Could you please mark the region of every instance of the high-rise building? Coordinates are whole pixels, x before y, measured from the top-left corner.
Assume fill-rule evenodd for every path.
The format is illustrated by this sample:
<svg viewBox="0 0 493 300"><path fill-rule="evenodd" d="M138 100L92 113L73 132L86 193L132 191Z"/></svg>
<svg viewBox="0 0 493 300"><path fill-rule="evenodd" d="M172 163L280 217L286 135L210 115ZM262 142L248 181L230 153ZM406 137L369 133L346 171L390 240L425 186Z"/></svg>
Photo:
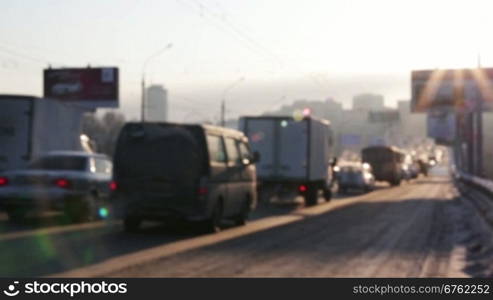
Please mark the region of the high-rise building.
<svg viewBox="0 0 493 300"><path fill-rule="evenodd" d="M382 95L376 94L372 94L369 93L365 94L360 94L353 97L353 110L377 111L383 110L385 109L384 104L384 98Z"/></svg>
<svg viewBox="0 0 493 300"><path fill-rule="evenodd" d="M168 120L168 94L166 89L161 85L151 85L147 90L145 108L145 120L153 122L163 122Z"/></svg>

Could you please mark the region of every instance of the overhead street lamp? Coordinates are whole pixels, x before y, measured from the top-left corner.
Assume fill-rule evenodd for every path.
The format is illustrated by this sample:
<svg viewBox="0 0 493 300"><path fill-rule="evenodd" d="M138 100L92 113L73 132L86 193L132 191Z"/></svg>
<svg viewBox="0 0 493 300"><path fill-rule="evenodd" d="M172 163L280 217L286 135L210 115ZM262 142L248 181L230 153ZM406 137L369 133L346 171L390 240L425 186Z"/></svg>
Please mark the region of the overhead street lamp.
<svg viewBox="0 0 493 300"><path fill-rule="evenodd" d="M145 111L146 93L145 88L146 90L145 77L145 71L147 66L152 59L157 57L158 56L162 53L171 48L172 48L173 45L174 44L170 43L163 48L156 52L145 60L142 70L142 77L141 86L142 90L141 101L141 122L145 122Z"/></svg>
<svg viewBox="0 0 493 300"><path fill-rule="evenodd" d="M245 80L245 78L243 77L241 77L230 85L223 91L221 107L221 126L225 127L225 116L226 110L225 106L226 96L228 92Z"/></svg>

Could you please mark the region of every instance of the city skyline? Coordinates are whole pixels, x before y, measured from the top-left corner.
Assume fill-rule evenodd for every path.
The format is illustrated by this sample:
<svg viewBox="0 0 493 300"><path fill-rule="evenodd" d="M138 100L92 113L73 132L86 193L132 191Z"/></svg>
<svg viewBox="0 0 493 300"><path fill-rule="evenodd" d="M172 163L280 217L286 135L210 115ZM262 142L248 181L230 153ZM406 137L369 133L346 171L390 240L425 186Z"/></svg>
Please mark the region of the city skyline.
<svg viewBox="0 0 493 300"><path fill-rule="evenodd" d="M493 58L487 55L493 48L493 44L484 39L491 24L487 14L492 6L488 1L415 1L411 2L377 1L311 1L302 5L295 1L251 1L247 2L182 0L178 1L97 1L73 2L53 0L40 2L20 1L3 1L0 22L0 93L42 95L42 70L49 65L55 67L117 66L121 71L120 90L122 111L131 118L139 116L140 86L144 63L149 56L172 42L173 48L152 60L145 73L148 83L163 84L170 92L171 120L193 119L189 113L195 109L199 115L214 119L218 117L222 95L225 89L239 78L246 79L227 94L226 105L231 117L253 109L258 113L300 98L306 99L333 97L347 105L354 94L369 92L383 94L392 107L397 99L410 99L410 70L417 69L475 67L480 54L482 65L492 65ZM54 15L52 11L65 11ZM438 14L441 22L435 22Z"/></svg>

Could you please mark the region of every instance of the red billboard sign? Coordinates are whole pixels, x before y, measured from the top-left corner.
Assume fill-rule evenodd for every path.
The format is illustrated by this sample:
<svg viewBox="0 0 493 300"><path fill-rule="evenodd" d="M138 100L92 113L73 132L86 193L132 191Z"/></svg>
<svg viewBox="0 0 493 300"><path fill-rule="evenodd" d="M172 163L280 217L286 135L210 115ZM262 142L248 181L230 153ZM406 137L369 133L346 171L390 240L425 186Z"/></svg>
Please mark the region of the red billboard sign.
<svg viewBox="0 0 493 300"><path fill-rule="evenodd" d="M118 107L118 68L112 67L106 68L78 68L44 69L44 97L56 99L80 105L91 109L107 107Z"/></svg>
<svg viewBox="0 0 493 300"><path fill-rule="evenodd" d="M425 70L413 71L411 80L412 88L412 93L411 110L414 112L425 112L432 108L440 108L448 110L461 111L472 111L481 109L491 111L493 107L493 68L480 68L474 69Z"/></svg>

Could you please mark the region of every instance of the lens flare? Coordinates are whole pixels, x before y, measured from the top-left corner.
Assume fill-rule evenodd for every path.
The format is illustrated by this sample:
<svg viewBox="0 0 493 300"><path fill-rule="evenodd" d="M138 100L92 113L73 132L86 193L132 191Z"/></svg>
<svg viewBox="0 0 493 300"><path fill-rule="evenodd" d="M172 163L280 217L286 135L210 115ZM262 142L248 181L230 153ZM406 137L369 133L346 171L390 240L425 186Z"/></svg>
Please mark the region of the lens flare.
<svg viewBox="0 0 493 300"><path fill-rule="evenodd" d="M103 207L101 207L98 212L100 217L103 218L107 218L109 214L109 212L107 208Z"/></svg>

